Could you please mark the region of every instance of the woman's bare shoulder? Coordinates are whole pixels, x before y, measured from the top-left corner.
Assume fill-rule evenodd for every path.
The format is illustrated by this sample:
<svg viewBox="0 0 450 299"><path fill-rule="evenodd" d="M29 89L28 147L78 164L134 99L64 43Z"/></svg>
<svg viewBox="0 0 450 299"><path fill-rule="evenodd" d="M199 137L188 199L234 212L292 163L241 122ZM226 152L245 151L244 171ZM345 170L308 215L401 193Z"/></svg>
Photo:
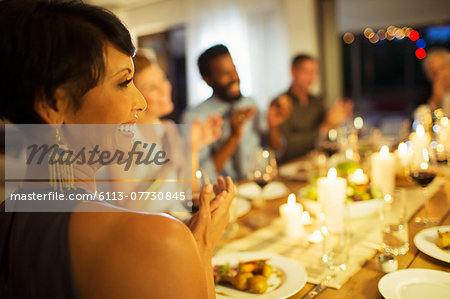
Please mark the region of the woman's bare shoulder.
<svg viewBox="0 0 450 299"><path fill-rule="evenodd" d="M112 213L73 213L71 219L69 239L75 279L82 297L134 297L169 298L186 298L184 294L191 293L201 299L206 292L206 282L201 261L195 241L188 228L182 223L169 217L162 215L126 212L114 212Z"/></svg>

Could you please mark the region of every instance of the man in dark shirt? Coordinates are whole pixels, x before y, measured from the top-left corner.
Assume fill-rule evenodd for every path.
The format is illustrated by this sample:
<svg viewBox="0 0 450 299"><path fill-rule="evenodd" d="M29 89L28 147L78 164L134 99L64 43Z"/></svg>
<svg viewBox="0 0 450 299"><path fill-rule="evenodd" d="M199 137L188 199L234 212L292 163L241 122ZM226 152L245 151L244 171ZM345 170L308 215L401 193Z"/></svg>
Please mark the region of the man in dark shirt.
<svg viewBox="0 0 450 299"><path fill-rule="evenodd" d="M450 117L450 51L444 48L433 48L428 51L426 58L422 62L423 69L432 86L431 96L428 101L431 109L433 110L441 107L444 111L445 116Z"/></svg>
<svg viewBox="0 0 450 299"><path fill-rule="evenodd" d="M277 152L278 162L283 163L303 155L313 149L320 134L326 135L329 130L339 125L352 115L353 103L348 100L337 99L330 110L326 111L323 100L310 94L310 90L317 76L318 68L317 62L311 56L300 54L293 59L291 69L292 83L288 91L284 93L272 102L268 112L269 136L269 141L271 148Z"/></svg>

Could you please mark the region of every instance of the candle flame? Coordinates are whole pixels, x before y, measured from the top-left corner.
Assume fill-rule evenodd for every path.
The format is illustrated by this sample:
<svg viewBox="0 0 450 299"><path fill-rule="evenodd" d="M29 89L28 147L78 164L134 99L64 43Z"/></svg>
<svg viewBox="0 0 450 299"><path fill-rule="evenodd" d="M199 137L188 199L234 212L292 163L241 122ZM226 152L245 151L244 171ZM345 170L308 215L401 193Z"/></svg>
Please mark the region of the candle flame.
<svg viewBox="0 0 450 299"><path fill-rule="evenodd" d="M447 117L443 117L441 120L441 125L445 125L444 126L448 124L448 118Z"/></svg>
<svg viewBox="0 0 450 299"><path fill-rule="evenodd" d="M380 151L380 156L383 158L387 158L389 153L389 150L388 146L384 145L384 147L383 145Z"/></svg>
<svg viewBox="0 0 450 299"><path fill-rule="evenodd" d="M392 198L390 194L386 194L384 197L384 201L387 203L391 202Z"/></svg>
<svg viewBox="0 0 450 299"><path fill-rule="evenodd" d="M202 177L202 172L199 170L198 169L195 173L197 179L201 179Z"/></svg>
<svg viewBox="0 0 450 299"><path fill-rule="evenodd" d="M422 137L425 135L425 129L424 129L423 125L419 124L418 126L417 124L416 131L417 136Z"/></svg>
<svg viewBox="0 0 450 299"><path fill-rule="evenodd" d="M399 144L398 149L398 153L401 155L406 155L407 153L407 147L406 143L403 143L403 142Z"/></svg>
<svg viewBox="0 0 450 299"><path fill-rule="evenodd" d="M328 178L331 179L335 179L337 176L337 172L335 168L330 168L328 172Z"/></svg>
<svg viewBox="0 0 450 299"><path fill-rule="evenodd" d="M287 202L288 206L294 206L296 203L296 197L294 193L290 193L288 197L288 201Z"/></svg>
<svg viewBox="0 0 450 299"><path fill-rule="evenodd" d="M306 211L305 210L302 214L302 218L303 222L304 223L306 224L310 222L311 220L310 214Z"/></svg>

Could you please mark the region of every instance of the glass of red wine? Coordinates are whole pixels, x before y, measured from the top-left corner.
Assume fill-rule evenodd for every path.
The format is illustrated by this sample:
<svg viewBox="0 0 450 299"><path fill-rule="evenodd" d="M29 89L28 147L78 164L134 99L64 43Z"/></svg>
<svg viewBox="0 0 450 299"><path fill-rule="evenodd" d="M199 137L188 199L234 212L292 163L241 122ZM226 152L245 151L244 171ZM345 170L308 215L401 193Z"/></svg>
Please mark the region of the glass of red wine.
<svg viewBox="0 0 450 299"><path fill-rule="evenodd" d="M273 179L277 174L277 165L274 153L267 149L259 148L252 152L250 158L248 172L248 178L258 184L261 188L262 191L266 185L273 180Z"/></svg>
<svg viewBox="0 0 450 299"><path fill-rule="evenodd" d="M428 185L433 181L437 174L437 163L438 165L436 154L434 150L429 146L424 147L416 148L413 149L413 155L410 161L409 174L413 181L417 184L422 188L423 196L425 200L424 209L424 213L423 217L418 216L414 219L416 224L424 226L438 223L438 219L432 218L429 215L429 202Z"/></svg>

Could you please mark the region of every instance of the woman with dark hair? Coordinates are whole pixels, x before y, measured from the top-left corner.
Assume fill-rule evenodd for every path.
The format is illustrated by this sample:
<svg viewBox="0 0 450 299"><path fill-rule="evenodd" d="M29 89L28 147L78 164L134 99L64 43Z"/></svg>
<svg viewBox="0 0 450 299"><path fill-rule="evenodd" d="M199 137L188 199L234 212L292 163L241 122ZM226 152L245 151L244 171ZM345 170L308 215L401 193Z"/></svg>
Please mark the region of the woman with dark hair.
<svg viewBox="0 0 450 299"><path fill-rule="evenodd" d="M148 191L169 192L176 189L181 190L191 188L194 194L198 194L200 188L196 173L199 169L198 153L201 148L217 140L222 132L222 117L212 112L205 122L200 119L195 120L191 125L185 141L181 133L186 125L176 125L173 121L161 119L173 112L174 106L172 101L171 84L155 59L150 57L146 49L139 49L133 59L135 69L134 78L135 85L141 93L150 109L142 112L137 123L135 134L139 140L143 140L147 143L166 144L165 151L170 153L170 164L159 167L149 167L143 164L139 165L133 165L127 172L119 165L104 168L97 176L100 180L104 177L115 178L113 182L100 183L97 189L102 190L124 191L129 193L143 190ZM119 203L120 206L134 210L153 212L181 212L186 210L180 202L168 201L164 202L158 201L127 201ZM192 169L185 167L187 156L190 156ZM161 180L156 182L146 180L156 177ZM132 177L138 181L131 183L126 180ZM171 178L169 182L160 182L164 178ZM192 150L186 150L186 145L190 145ZM187 181L186 178L195 178L191 181Z"/></svg>
<svg viewBox="0 0 450 299"><path fill-rule="evenodd" d="M194 215L189 227L167 216L126 212L100 202L85 202L75 205L72 212L41 213L25 212L5 212L5 202L0 207L0 293L3 298L215 298L211 259L214 248L222 234L228 221L228 210L234 195L234 187L230 178L220 179L214 187L215 199L211 201L214 186L208 185L201 191L199 212ZM108 11L76 1L28 1L6 0L0 2L0 83L2 108L0 117L16 124L50 124L56 128L70 124L113 124L125 129L135 123L147 105L133 82L134 68L132 60L134 49L128 31L118 19ZM74 163L71 176L68 170L53 170L43 167L38 170L43 177L52 177L57 173L72 178L72 184L66 185L57 181L63 193L95 193L95 167ZM102 211L116 211L112 213L86 212L100 205Z"/></svg>

